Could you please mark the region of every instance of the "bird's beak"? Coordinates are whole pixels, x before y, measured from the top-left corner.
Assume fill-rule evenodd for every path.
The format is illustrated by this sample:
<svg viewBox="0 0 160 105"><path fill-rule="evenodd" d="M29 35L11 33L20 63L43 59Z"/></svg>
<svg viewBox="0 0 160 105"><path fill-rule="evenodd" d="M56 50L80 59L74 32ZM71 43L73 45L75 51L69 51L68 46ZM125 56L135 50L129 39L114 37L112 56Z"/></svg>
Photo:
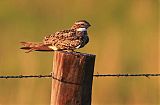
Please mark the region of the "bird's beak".
<svg viewBox="0 0 160 105"><path fill-rule="evenodd" d="M89 23L88 28L91 26Z"/></svg>

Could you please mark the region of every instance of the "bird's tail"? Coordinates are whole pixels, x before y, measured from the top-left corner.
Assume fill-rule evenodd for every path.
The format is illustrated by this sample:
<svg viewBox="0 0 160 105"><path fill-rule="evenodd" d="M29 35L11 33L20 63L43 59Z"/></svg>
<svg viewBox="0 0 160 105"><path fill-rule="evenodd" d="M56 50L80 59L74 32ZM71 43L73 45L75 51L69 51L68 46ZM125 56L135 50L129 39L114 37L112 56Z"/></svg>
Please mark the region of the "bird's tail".
<svg viewBox="0 0 160 105"><path fill-rule="evenodd" d="M20 42L22 45L23 46L19 49L23 49L28 51L25 53L28 53L32 51L54 51L48 47L50 45L46 45L42 43L28 42Z"/></svg>

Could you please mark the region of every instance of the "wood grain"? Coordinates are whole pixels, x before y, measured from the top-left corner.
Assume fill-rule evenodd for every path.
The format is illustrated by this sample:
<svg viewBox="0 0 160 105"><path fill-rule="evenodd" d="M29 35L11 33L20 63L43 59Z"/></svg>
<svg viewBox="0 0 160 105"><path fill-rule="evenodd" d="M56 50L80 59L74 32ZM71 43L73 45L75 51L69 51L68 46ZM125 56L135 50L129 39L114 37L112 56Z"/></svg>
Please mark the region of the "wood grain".
<svg viewBox="0 0 160 105"><path fill-rule="evenodd" d="M89 54L80 53L74 52L69 52L57 51L54 53L53 66L53 76L58 79L52 79L51 105L91 105L91 101L92 85L93 75L94 69L95 55Z"/></svg>

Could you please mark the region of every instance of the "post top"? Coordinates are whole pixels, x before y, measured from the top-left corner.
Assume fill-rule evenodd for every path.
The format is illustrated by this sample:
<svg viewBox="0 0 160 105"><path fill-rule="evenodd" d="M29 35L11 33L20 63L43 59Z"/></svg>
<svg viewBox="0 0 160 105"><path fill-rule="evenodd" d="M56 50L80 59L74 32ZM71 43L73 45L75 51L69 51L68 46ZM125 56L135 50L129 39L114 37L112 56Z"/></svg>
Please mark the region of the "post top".
<svg viewBox="0 0 160 105"><path fill-rule="evenodd" d="M95 56L97 55L85 53L77 52L73 52L61 51L54 51L57 53L61 53L71 55L75 55L88 56Z"/></svg>

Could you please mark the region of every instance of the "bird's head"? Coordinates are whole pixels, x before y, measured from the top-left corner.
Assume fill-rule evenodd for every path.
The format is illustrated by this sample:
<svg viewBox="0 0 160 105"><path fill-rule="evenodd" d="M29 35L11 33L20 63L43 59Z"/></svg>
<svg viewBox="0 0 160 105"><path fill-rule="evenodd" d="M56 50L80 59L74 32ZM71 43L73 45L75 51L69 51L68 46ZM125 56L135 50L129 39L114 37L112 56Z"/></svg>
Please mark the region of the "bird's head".
<svg viewBox="0 0 160 105"><path fill-rule="evenodd" d="M90 23L85 20L78 20L80 21L76 21L71 28L72 29L87 29L92 25L88 24Z"/></svg>

